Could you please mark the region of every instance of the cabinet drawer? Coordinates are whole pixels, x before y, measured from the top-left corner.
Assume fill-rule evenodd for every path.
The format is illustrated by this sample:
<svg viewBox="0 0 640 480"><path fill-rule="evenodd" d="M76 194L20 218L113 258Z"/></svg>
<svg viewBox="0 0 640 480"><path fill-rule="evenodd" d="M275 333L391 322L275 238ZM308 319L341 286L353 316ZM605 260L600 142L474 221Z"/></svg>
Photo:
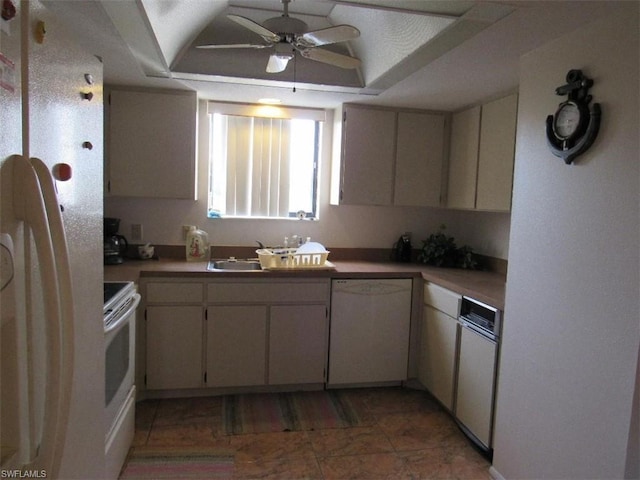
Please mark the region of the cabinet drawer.
<svg viewBox="0 0 640 480"><path fill-rule="evenodd" d="M207 288L207 303L266 303L270 304L277 303L302 303L306 302L325 303L328 299L328 283L226 283L210 283Z"/></svg>
<svg viewBox="0 0 640 480"><path fill-rule="evenodd" d="M441 311L454 318L458 317L460 309L461 295L432 283L428 282L425 282L424 291L424 303L433 307L436 309Z"/></svg>
<svg viewBox="0 0 640 480"><path fill-rule="evenodd" d="M174 303L199 303L203 301L203 284L197 283L161 282L163 283L148 283L146 287L146 297L147 303L169 304Z"/></svg>

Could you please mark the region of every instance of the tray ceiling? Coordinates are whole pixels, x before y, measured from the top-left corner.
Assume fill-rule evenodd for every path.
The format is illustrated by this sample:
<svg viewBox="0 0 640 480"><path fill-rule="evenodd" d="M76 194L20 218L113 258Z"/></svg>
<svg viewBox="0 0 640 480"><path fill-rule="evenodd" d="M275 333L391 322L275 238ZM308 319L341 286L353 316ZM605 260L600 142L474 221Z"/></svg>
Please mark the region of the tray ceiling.
<svg viewBox="0 0 640 480"><path fill-rule="evenodd" d="M513 11L513 7L507 5L479 4L468 1L446 2L439 0L405 1L374 0L342 1L293 0L289 6L289 15L306 22L311 30L344 24L351 24L360 30L360 37L355 40L321 47L335 52L360 58L362 65L359 69L345 69L310 60L297 55L282 73L267 73L265 69L271 49L228 49L202 50L195 47L203 44L260 43L260 36L227 19L228 14L240 15L259 23L282 15L283 7L279 0L217 0L206 2L191 0L116 2L102 0L103 7L139 62L146 75L153 77L165 77L206 81L275 86L294 83L299 88L344 91L377 94L493 23ZM137 18L138 28L132 28L132 22Z"/></svg>

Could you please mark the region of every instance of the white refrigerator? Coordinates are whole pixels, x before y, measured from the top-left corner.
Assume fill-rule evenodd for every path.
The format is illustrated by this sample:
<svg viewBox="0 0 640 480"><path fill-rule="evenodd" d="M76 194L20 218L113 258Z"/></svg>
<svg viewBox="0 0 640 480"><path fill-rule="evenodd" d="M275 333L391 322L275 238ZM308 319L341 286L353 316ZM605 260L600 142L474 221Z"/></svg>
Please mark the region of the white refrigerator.
<svg viewBox="0 0 640 480"><path fill-rule="evenodd" d="M102 66L99 60L76 44L58 19L37 0L26 2L12 0L2 12L9 18L0 20L0 397L1 472L3 477L85 479L104 478L104 428L102 421L105 400L103 307L103 135ZM11 7L16 9L11 19Z"/></svg>

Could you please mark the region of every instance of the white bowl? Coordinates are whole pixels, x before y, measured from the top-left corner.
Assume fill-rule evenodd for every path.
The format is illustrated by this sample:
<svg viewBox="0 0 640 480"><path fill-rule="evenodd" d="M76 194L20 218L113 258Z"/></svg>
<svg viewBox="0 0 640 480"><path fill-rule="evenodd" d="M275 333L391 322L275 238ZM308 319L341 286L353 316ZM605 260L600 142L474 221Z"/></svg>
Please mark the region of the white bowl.
<svg viewBox="0 0 640 480"><path fill-rule="evenodd" d="M140 258L143 259L151 259L154 255L154 247L152 246L148 246L144 245L146 246L139 246L138 249L138 253Z"/></svg>

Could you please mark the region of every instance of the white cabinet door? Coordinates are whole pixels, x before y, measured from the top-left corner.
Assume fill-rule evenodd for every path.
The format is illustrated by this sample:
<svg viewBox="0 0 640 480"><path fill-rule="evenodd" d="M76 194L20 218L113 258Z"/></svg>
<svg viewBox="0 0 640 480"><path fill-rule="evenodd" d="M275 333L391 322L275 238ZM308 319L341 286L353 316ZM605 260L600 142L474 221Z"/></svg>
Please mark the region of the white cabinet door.
<svg viewBox="0 0 640 480"><path fill-rule="evenodd" d="M491 447L493 401L497 347L495 343L467 328L461 328L457 391L455 415L485 446Z"/></svg>
<svg viewBox="0 0 640 480"><path fill-rule="evenodd" d="M325 305L282 305L270 307L269 353L269 384L274 385L316 383L323 383L325 379L325 374L327 354L327 309Z"/></svg>
<svg viewBox="0 0 640 480"><path fill-rule="evenodd" d="M109 195L116 196L195 199L195 161L197 98L194 92L173 92L131 91L113 90L110 94L110 102L107 106L108 116L108 144L107 154Z"/></svg>
<svg viewBox="0 0 640 480"><path fill-rule="evenodd" d="M455 370L457 339L457 320L425 304L423 315L421 335L419 374L419 380L429 391L435 397L449 410L453 409Z"/></svg>
<svg viewBox="0 0 640 480"><path fill-rule="evenodd" d="M214 387L247 386L265 385L266 381L267 316L267 307L263 305L254 306L209 306L207 317L207 386Z"/></svg>
<svg viewBox="0 0 640 480"><path fill-rule="evenodd" d="M444 132L445 124L444 115L436 114L405 112L398 112L397 142L395 170L394 205L403 206L439 206L440 202L442 179L442 169L444 149Z"/></svg>
<svg viewBox="0 0 640 480"><path fill-rule="evenodd" d="M476 186L477 173L481 107L477 106L452 115L452 119L450 153L449 164L447 206L451 208L470 209L475 208Z"/></svg>
<svg viewBox="0 0 640 480"><path fill-rule="evenodd" d="M344 110L342 164L342 178L340 203L345 204L378 205L392 205L393 191L396 115L394 111L346 106Z"/></svg>
<svg viewBox="0 0 640 480"><path fill-rule="evenodd" d="M517 93L455 114L452 118L450 149L447 206L451 208L503 211L510 211L512 187L517 113Z"/></svg>
<svg viewBox="0 0 640 480"><path fill-rule="evenodd" d="M509 211L511 206L517 113L517 96L516 94L482 105L482 115L478 169L476 209L499 211Z"/></svg>
<svg viewBox="0 0 640 480"><path fill-rule="evenodd" d="M176 389L201 387L203 380L202 358L203 318L203 311L201 306L148 306L146 310L147 319L146 324L146 371L147 379L146 383L148 389Z"/></svg>

